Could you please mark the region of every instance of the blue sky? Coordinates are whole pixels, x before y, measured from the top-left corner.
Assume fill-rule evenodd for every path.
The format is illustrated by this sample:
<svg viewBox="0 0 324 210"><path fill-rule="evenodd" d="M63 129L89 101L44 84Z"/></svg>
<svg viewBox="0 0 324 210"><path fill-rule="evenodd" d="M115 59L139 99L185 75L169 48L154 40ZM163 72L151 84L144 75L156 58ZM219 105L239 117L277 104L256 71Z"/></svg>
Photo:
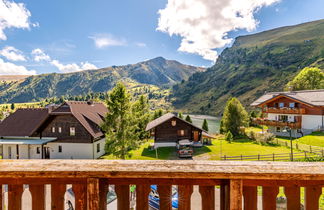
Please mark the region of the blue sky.
<svg viewBox="0 0 324 210"><path fill-rule="evenodd" d="M186 0L178 0L178 5L171 4L173 0L169 0L169 6L167 0L81 0L29 1L25 0L15 1L0 0L0 13L5 1L15 4L24 3L19 7L25 9L26 23L17 24L9 19L20 13L9 10L14 14L9 14L7 27L0 27L6 38L0 37L0 74L48 73L53 72L68 72L92 68L100 68L115 65L130 64L160 56L187 64L199 66L210 66L217 55L211 49L218 48L218 55L225 46L230 46L231 38L241 35L249 34L282 26L295 24L324 18L324 0L260 0L265 2L256 9L252 7L254 20L258 21L257 25L245 23L251 20L250 13L245 13L250 8L240 8L236 5L231 7L238 11L236 16L247 15L243 22L237 22L235 17L230 20L220 16L221 11L213 13L211 9L218 8L236 0ZM201 11L211 10L210 16L199 17L199 5L206 6ZM190 21L191 16L184 18L178 14L191 14L196 21ZM190 9L183 5L189 2L193 5ZM220 34L225 32L228 34L225 40ZM0 22L6 21L6 19L0 16ZM190 39L182 45L181 40ZM216 1L219 5L209 5ZM258 0L244 0L246 1L257 2ZM191 22L195 22L194 25L186 25ZM164 14L157 12L164 9ZM173 11L181 11L175 15ZM208 22L209 26L201 25ZM160 17L164 23L159 23ZM231 31L232 26L237 30ZM213 29L206 31L208 27ZM170 33L176 34L170 37ZM250 27L250 31L246 30Z"/></svg>

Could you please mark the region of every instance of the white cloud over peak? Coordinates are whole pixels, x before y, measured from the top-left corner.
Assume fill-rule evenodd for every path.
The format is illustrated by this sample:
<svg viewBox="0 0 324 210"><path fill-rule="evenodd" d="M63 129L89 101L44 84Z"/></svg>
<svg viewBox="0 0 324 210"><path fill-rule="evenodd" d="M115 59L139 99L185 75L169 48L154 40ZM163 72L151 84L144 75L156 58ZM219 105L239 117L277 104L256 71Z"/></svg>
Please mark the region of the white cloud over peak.
<svg viewBox="0 0 324 210"><path fill-rule="evenodd" d="M37 62L44 61L49 61L51 60L50 56L45 53L42 49L38 48L37 48L33 50L32 50L31 54L34 56L33 60Z"/></svg>
<svg viewBox="0 0 324 210"><path fill-rule="evenodd" d="M23 66L17 65L13 63L7 62L6 62L0 58L0 75L35 75L36 73L36 71L34 70L29 70L27 69Z"/></svg>
<svg viewBox="0 0 324 210"><path fill-rule="evenodd" d="M227 37L229 31L243 29L250 31L254 30L257 26L258 22L254 17L254 13L262 7L271 5L281 0L169 0L165 8L159 11L160 16L157 30L167 33L171 36L174 35L178 35L182 37L181 43L178 50L184 52L192 53L200 55L205 59L215 61L218 55L214 48L221 48L232 42L232 39Z"/></svg>
<svg viewBox="0 0 324 210"><path fill-rule="evenodd" d="M1 51L0 49L0 55L4 56L7 59L13 61L26 61L26 60L25 56L24 56L22 51L19 50L14 47L10 46L8 46L4 47Z"/></svg>
<svg viewBox="0 0 324 210"><path fill-rule="evenodd" d="M88 62L81 62L81 64L79 65L75 63L67 64L65 65L61 63L57 60L53 60L52 59L51 64L58 68L61 72L66 73L74 72L78 71L89 70L98 69L95 65Z"/></svg>
<svg viewBox="0 0 324 210"><path fill-rule="evenodd" d="M93 40L96 47L99 48L103 48L113 46L123 46L127 45L127 44L126 40L121 38L117 38L110 34L96 34L92 36L89 36L89 38Z"/></svg>
<svg viewBox="0 0 324 210"><path fill-rule="evenodd" d="M7 36L5 35L4 30L7 28L16 28L29 29L31 25L32 27L39 25L36 22L36 25L29 22L29 18L31 15L30 11L27 9L23 3L16 3L10 0L0 0L0 40L6 40Z"/></svg>

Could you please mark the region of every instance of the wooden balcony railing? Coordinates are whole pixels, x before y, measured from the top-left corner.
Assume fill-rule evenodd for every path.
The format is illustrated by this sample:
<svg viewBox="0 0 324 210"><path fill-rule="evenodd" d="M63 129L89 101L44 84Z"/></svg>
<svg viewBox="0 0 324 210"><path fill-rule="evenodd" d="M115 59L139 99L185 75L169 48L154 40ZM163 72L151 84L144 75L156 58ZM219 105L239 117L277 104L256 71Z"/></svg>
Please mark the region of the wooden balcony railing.
<svg viewBox="0 0 324 210"><path fill-rule="evenodd" d="M27 183L31 196L31 205L33 210L43 210L46 202L53 210L64 210L64 197L67 185L71 185L75 198L75 210L103 210L107 208L107 199L108 185L114 185L117 196L117 210L130 210L130 185L136 185L136 210L148 209L148 196L150 192L150 185L156 184L160 199L160 210L171 210L171 185L178 185L178 210L191 210L191 197L193 190L193 185L199 185L199 191L203 210L212 210L216 208L215 203L220 206L220 210L238 210L242 209L253 210L257 209L258 197L260 193L257 187L262 185L262 202L263 210L271 210L276 209L276 200L280 186L284 186L284 192L287 199L287 210L300 210L300 187L305 187L305 210L319 210L319 200L324 184L324 163L280 162L264 162L200 161L187 160L177 161L146 161L92 160L1 160L0 165L0 188L8 188L8 201L6 209L13 210L21 209L22 201L22 196ZM47 184L51 185L50 189L50 202L45 195ZM215 198L216 186L220 186L220 196ZM0 196L0 204L4 197ZM0 209L4 209L2 205Z"/></svg>
<svg viewBox="0 0 324 210"><path fill-rule="evenodd" d="M271 120L263 119L254 119L253 122L259 125L262 125L278 127L285 127L287 126L292 129L300 129L301 127L301 121L293 122L287 122Z"/></svg>
<svg viewBox="0 0 324 210"><path fill-rule="evenodd" d="M288 108L286 107L282 108L270 107L266 107L262 110L266 113L270 113L285 114L306 114L306 110L303 108Z"/></svg>

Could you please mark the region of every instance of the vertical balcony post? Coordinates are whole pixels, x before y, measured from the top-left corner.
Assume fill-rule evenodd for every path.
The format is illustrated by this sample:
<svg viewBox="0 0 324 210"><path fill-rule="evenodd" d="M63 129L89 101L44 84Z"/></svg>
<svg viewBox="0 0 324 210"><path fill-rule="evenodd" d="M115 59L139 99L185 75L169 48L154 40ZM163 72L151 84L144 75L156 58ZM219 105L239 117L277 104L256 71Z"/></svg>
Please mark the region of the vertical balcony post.
<svg viewBox="0 0 324 210"><path fill-rule="evenodd" d="M262 200L263 210L276 210L276 199L279 192L279 188L276 186L274 187L262 187Z"/></svg>
<svg viewBox="0 0 324 210"><path fill-rule="evenodd" d="M171 200L172 198L172 186L170 185L158 185L157 189L158 191L160 202L160 210L171 210L172 208Z"/></svg>
<svg viewBox="0 0 324 210"><path fill-rule="evenodd" d="M52 184L51 187L51 202L52 210L64 210L64 197L66 190L66 185L64 184Z"/></svg>
<svg viewBox="0 0 324 210"><path fill-rule="evenodd" d="M255 186L245 186L243 187L244 205L244 209L255 210L257 210L257 187Z"/></svg>
<svg viewBox="0 0 324 210"><path fill-rule="evenodd" d="M193 190L193 186L191 185L179 185L178 188L178 210L190 210L191 208L191 197Z"/></svg>
<svg viewBox="0 0 324 210"><path fill-rule="evenodd" d="M107 194L109 190L109 186L108 181L107 179L100 179L99 182L99 210L106 210L107 208Z"/></svg>
<svg viewBox="0 0 324 210"><path fill-rule="evenodd" d="M23 186L21 185L8 185L8 210L21 210L21 203L23 190Z"/></svg>
<svg viewBox="0 0 324 210"><path fill-rule="evenodd" d="M291 210L300 209L300 187L298 186L294 186L290 187L285 187L284 190L285 194L287 198L287 210Z"/></svg>
<svg viewBox="0 0 324 210"><path fill-rule="evenodd" d="M142 185L136 185L136 205L137 209L148 209L149 206L148 201L148 196L150 192L150 185L144 184Z"/></svg>
<svg viewBox="0 0 324 210"><path fill-rule="evenodd" d="M45 186L43 185L29 185L29 189L31 194L32 200L32 210L44 210L45 208Z"/></svg>
<svg viewBox="0 0 324 210"><path fill-rule="evenodd" d="M215 210L215 186L199 186L199 190L202 200L202 210Z"/></svg>
<svg viewBox="0 0 324 210"><path fill-rule="evenodd" d="M242 210L242 206L243 188L243 181L241 180L230 180L230 210Z"/></svg>
<svg viewBox="0 0 324 210"><path fill-rule="evenodd" d="M99 179L95 178L88 178L87 181L87 196L88 210L98 210L99 208Z"/></svg>
<svg viewBox="0 0 324 210"><path fill-rule="evenodd" d="M87 208L87 184L85 183L81 183L79 184L74 184L72 185L72 189L74 193L75 197L75 209L86 210Z"/></svg>
<svg viewBox="0 0 324 210"><path fill-rule="evenodd" d="M130 192L129 185L115 185L115 191L117 195L117 209L120 210L129 210L130 208Z"/></svg>
<svg viewBox="0 0 324 210"><path fill-rule="evenodd" d="M228 210L229 208L229 187L228 183L222 183L220 186L220 210Z"/></svg>
<svg viewBox="0 0 324 210"><path fill-rule="evenodd" d="M307 210L318 210L319 208L319 197L321 196L322 192L322 188L317 186L309 186L305 187L305 195L304 193L305 201L305 206Z"/></svg>
<svg viewBox="0 0 324 210"><path fill-rule="evenodd" d="M3 202L3 193L2 184L0 184L0 210L2 210Z"/></svg>

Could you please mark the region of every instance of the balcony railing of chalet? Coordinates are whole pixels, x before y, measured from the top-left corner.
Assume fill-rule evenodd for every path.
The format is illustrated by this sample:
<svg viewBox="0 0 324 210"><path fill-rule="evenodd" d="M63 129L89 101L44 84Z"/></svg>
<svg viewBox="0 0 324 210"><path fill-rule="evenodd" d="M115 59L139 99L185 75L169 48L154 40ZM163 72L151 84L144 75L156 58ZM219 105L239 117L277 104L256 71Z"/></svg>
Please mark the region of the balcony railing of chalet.
<svg viewBox="0 0 324 210"><path fill-rule="evenodd" d="M63 210L65 193L67 184L71 185L75 196L75 210L103 210L107 208L107 197L108 185L114 185L117 196L117 210L130 210L130 185L136 185L136 209L148 209L148 196L150 192L150 185L156 184L160 199L160 210L171 210L172 185L178 185L178 192L179 210L189 210L191 206L191 195L193 191L193 185L199 185L199 191L203 210L215 210L215 201L219 204L221 210L238 210L242 209L253 210L257 209L258 186L262 186L262 202L263 210L271 210L276 209L276 200L279 190L279 186L283 186L285 195L287 199L287 210L300 210L300 188L305 186L305 204L306 210L319 210L319 201L324 183L324 163L280 162L235 162L179 160L180 161L157 161L81 160L1 160L0 165L0 186L8 185L8 210L20 210L24 184L28 184L31 195L32 210L43 210L46 202L51 202L51 209ZM51 201L46 201L44 184L51 184ZM220 198L215 198L216 186L220 186ZM0 204L3 198L1 195Z"/></svg>
<svg viewBox="0 0 324 210"><path fill-rule="evenodd" d="M287 122L279 121L264 119L253 119L254 123L261 125L271 126L278 127L285 127L287 126L293 129L300 129L301 127L301 123L300 121L294 122Z"/></svg>
<svg viewBox="0 0 324 210"><path fill-rule="evenodd" d="M265 107L263 110L264 112L269 113L287 114L305 114L306 112L307 111L303 108L291 108L285 107L281 108L273 107Z"/></svg>

